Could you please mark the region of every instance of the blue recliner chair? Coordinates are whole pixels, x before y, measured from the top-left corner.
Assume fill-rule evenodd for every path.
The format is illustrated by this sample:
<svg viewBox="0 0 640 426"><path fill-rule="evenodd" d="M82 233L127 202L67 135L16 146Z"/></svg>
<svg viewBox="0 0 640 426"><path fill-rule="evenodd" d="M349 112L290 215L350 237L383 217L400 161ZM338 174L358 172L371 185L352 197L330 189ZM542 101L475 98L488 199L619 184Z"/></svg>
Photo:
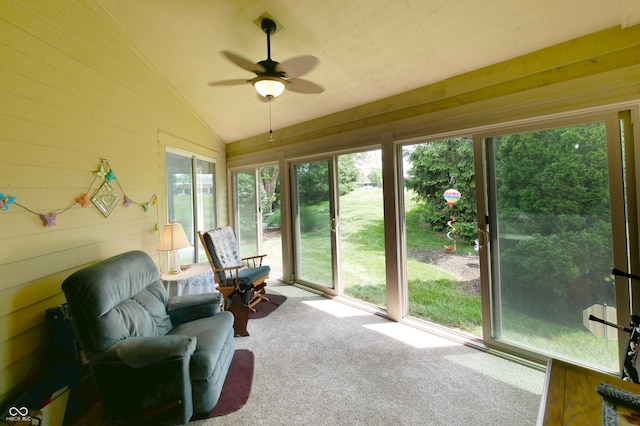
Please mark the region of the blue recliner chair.
<svg viewBox="0 0 640 426"><path fill-rule="evenodd" d="M208 413L217 404L234 352L235 346L232 313L220 311L221 297L219 293L178 296L168 299L167 291L160 280L159 271L149 256L141 251L131 251L97 263L74 273L65 280L62 287L68 303L78 340L88 359L91 372L107 417L113 421L137 424L186 424L194 413Z"/></svg>

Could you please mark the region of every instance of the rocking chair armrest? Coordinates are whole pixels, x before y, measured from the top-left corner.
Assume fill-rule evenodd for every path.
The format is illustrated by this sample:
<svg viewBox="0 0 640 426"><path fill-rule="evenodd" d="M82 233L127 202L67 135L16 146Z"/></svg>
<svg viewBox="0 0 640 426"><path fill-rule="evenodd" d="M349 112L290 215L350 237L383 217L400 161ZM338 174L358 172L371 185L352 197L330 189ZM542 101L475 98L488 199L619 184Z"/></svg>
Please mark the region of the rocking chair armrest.
<svg viewBox="0 0 640 426"><path fill-rule="evenodd" d="M263 258L267 256L267 254L261 254L252 256L244 257L240 260L248 260L256 258Z"/></svg>
<svg viewBox="0 0 640 426"><path fill-rule="evenodd" d="M220 268L214 268L213 270L214 272L218 272L232 270L237 270L242 268L244 266L240 265L235 266Z"/></svg>
<svg viewBox="0 0 640 426"><path fill-rule="evenodd" d="M262 266L262 264L263 258L267 256L266 254L262 254L258 255L246 257L244 257L240 260L246 262L247 266L250 267ZM252 265L249 265L249 261L252 261Z"/></svg>
<svg viewBox="0 0 640 426"><path fill-rule="evenodd" d="M244 265L239 265L237 266L228 267L220 268L212 268L217 281L220 279L220 272L223 276L225 280L219 283L220 286L236 286L238 281L239 271ZM230 272L234 270L236 272Z"/></svg>

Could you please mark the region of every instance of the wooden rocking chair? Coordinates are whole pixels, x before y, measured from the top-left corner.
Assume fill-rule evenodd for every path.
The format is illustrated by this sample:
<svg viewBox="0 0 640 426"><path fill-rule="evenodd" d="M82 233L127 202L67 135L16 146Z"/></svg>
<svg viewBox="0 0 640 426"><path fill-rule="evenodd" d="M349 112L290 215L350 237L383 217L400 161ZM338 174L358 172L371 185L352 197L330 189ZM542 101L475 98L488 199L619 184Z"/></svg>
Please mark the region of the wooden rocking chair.
<svg viewBox="0 0 640 426"><path fill-rule="evenodd" d="M240 290L249 284L253 284L253 295L246 306L255 313L255 307L260 301L269 301L265 294L266 281L269 275L270 267L261 263L266 254L242 258L240 257L236 238L232 228L225 226L204 232L198 231L199 238L206 252L213 271L215 280L224 299L224 304L226 308L227 298L236 290Z"/></svg>

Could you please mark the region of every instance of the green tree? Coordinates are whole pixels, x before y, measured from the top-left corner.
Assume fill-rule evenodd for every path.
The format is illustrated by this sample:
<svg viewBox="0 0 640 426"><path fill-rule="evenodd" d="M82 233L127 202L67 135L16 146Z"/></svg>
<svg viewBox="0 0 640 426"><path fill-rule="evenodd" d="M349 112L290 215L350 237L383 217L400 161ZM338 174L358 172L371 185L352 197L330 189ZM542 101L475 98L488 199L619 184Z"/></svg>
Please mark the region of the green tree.
<svg viewBox="0 0 640 426"><path fill-rule="evenodd" d="M280 194L279 165L271 165L271 166L260 167L260 176L263 188L262 195L262 214L268 214L273 213L275 209L279 206L280 198Z"/></svg>
<svg viewBox="0 0 640 426"><path fill-rule="evenodd" d="M297 166L297 191L303 203L307 205L312 205L320 203L329 199L329 170L328 163L324 161L306 163ZM338 157L338 181L339 195L344 195L354 190L360 178L360 173L356 165L356 162L358 154L351 154Z"/></svg>
<svg viewBox="0 0 640 426"><path fill-rule="evenodd" d="M499 234L513 236L501 242L501 279L509 283L503 296L504 303L530 315L545 319L552 318L568 325L580 325L582 310L594 303L615 303L610 299L611 236L605 126L601 122L509 135L496 138L496 178Z"/></svg>
<svg viewBox="0 0 640 426"><path fill-rule="evenodd" d="M240 235L250 235L255 232L255 181L253 173L243 173L245 172L235 174L235 186L237 201L239 207L238 216L239 223L238 224Z"/></svg>
<svg viewBox="0 0 640 426"><path fill-rule="evenodd" d="M613 304L610 288L611 250L608 173L605 126L602 122L500 136L494 139L495 176L498 234L504 237L500 242L500 278L504 285L501 293L503 305L544 320L553 319L572 326L582 322L581 310L595 303ZM472 142L467 137L422 144L406 150L410 164L406 185L421 203L422 220L434 231L447 231L446 221L453 215L456 219L457 238L469 241L476 237L476 208ZM450 212L442 194L450 187L457 189L463 195Z"/></svg>
<svg viewBox="0 0 640 426"><path fill-rule="evenodd" d="M362 156L362 153L342 155L338 157L338 168L339 190L339 196L345 195L351 192L355 189L357 184L362 178L358 165L359 160Z"/></svg>
<svg viewBox="0 0 640 426"><path fill-rule="evenodd" d="M608 220L609 212L609 199L605 129L603 125L596 123L586 125L509 135L499 138L496 155L499 162L496 167L499 208L503 220L508 218L509 232L539 232L544 235L564 231L579 230L585 226L583 217L588 216ZM548 216L554 216L556 220L548 221Z"/></svg>
<svg viewBox="0 0 640 426"><path fill-rule="evenodd" d="M380 168L376 168L370 170L367 176L372 186L377 187L381 187L382 185L382 172Z"/></svg>
<svg viewBox="0 0 640 426"><path fill-rule="evenodd" d="M329 192L328 167L328 163L322 161L317 162L305 163L296 166L297 190L299 199L303 205L313 205L328 200Z"/></svg>
<svg viewBox="0 0 640 426"><path fill-rule="evenodd" d="M456 138L417 145L414 149L408 151L408 160L411 164L406 181L406 187L414 192L416 199L422 203L421 209L422 221L428 224L432 230L441 232L449 230L447 223L453 215L456 220L456 236L467 242L472 242L477 237L475 184L472 142L470 138ZM450 209L442 194L449 188L457 189L461 194L460 200Z"/></svg>

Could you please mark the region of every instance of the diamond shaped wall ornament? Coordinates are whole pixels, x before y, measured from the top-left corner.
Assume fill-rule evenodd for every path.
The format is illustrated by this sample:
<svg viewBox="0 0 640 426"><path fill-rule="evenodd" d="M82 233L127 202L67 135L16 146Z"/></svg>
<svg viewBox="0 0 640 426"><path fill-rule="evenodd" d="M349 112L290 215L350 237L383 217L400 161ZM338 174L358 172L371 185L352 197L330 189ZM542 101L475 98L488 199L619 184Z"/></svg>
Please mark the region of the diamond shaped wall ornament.
<svg viewBox="0 0 640 426"><path fill-rule="evenodd" d="M44 226L50 227L56 225L55 221L59 215L68 211L78 203L83 209L89 204L89 199L105 217L109 217L119 202L121 198L110 184L113 181L124 197L124 206L127 207L132 204L140 205L146 213L151 206L157 205L158 201L157 197L154 193L148 203L142 203L136 202L125 195L125 193L108 161L103 159L100 164L98 170L94 172L96 176L93 179L86 190L72 201L66 207L47 213L41 213L17 202L15 196L11 195L6 195L0 191L0 212L9 210L10 205L24 210L40 217ZM93 190L95 181L101 182L104 180L102 184L95 192L90 200L89 195Z"/></svg>
<svg viewBox="0 0 640 426"><path fill-rule="evenodd" d="M120 199L120 197L112 187L105 181L102 186L98 189L91 200L92 202L105 217L109 217L109 216L113 210L117 205Z"/></svg>

